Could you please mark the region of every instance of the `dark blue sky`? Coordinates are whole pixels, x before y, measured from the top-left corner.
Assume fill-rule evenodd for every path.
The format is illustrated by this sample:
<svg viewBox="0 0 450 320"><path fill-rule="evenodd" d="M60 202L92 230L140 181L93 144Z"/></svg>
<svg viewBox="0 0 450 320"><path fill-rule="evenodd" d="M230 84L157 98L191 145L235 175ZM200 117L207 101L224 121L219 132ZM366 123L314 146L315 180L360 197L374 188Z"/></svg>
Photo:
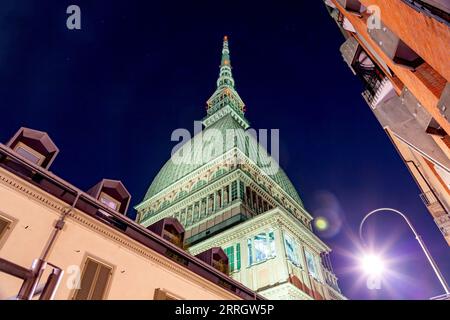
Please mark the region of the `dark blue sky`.
<svg viewBox="0 0 450 320"><path fill-rule="evenodd" d="M322 237L334 250L333 261L343 292L350 298L387 298L410 299L426 298L443 293L417 244L400 219L389 215L373 218L369 223L379 247L387 247L385 255L397 261L391 267L399 276L389 275L380 290L369 291L364 282L359 284L360 272L351 269L355 262L348 253L356 253L357 228L364 214L378 207L394 207L407 213L419 230L446 276L450 278L449 249L418 196L419 190L386 135L361 97L362 86L340 57L339 46L344 40L321 1L160 1L4 1L0 5L0 103L2 123L0 140L4 142L21 126L47 131L62 151L51 168L56 174L85 190L104 177L122 180L133 196L133 206L142 199L151 181L168 158L174 145L169 136L175 128L193 129L193 122L205 116L205 103L214 90L220 61L221 38L226 34L230 37L231 58L237 89L247 106L247 117L255 128L279 128L281 137L281 164L298 190L311 214L328 216L332 223L333 233L327 232ZM82 13L82 31L69 31L66 27L66 7L78 3Z"/></svg>

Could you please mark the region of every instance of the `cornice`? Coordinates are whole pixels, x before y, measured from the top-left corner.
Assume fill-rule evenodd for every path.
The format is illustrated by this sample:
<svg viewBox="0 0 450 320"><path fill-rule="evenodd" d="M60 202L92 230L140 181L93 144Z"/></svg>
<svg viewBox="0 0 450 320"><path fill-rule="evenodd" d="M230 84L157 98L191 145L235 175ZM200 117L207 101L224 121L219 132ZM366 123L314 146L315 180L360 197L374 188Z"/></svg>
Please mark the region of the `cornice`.
<svg viewBox="0 0 450 320"><path fill-rule="evenodd" d="M317 254L325 251L329 252L331 249L324 244L313 232L305 228L301 222L291 216L281 208L277 207L271 210L254 217L203 241L198 244L191 247L189 251L194 255L215 246L222 246L230 242L247 237L255 231L267 226L283 227L288 230Z"/></svg>
<svg viewBox="0 0 450 320"><path fill-rule="evenodd" d="M207 280L179 265L175 262L153 251L147 247L134 240L127 237L121 233L106 225L90 217L84 212L75 209L67 215L68 219L81 225L97 233L139 255L155 263L160 266L169 270L186 279L188 279L197 284L205 287L209 290L228 299L239 299L235 295L220 287L213 284ZM5 186L13 190L30 198L30 200L44 206L56 215L61 214L68 206L67 204L35 186L2 168L0 168L0 183Z"/></svg>

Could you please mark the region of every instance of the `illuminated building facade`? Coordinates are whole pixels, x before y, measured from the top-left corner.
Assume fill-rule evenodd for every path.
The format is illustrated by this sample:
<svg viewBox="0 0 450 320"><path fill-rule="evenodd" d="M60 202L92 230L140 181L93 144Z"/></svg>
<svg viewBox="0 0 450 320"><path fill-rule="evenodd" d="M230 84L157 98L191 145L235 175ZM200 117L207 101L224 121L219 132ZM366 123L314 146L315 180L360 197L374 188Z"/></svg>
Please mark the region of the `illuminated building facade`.
<svg viewBox="0 0 450 320"><path fill-rule="evenodd" d="M450 115L450 2L445 0L326 0L325 5L346 39L340 48L344 61L348 64L353 73L361 79L364 85L362 95L392 142L420 189L420 196L449 245L450 241L450 125L449 121Z"/></svg>
<svg viewBox="0 0 450 320"><path fill-rule="evenodd" d="M207 252L197 258L185 252L181 245L185 233L179 222L167 219L146 229L125 216L130 200L130 195L120 181L104 179L86 192L79 189L49 171L51 164L60 151L46 133L22 127L6 145L0 144L0 299L41 300L57 299L92 300L110 299L167 300L189 299L196 300L217 300L262 299L256 293L229 277L219 264L226 265L227 260L220 256L214 260Z"/></svg>
<svg viewBox="0 0 450 320"><path fill-rule="evenodd" d="M313 233L311 225L313 218L306 210L295 188L287 176L256 138L248 133L249 124L245 116L246 107L236 90L232 71L227 37L224 37L220 70L216 90L207 102L207 115L203 120L204 129L183 145L162 168L151 184L143 201L136 206L138 223L146 227L164 218L172 217L178 219L185 228L185 246L194 255L215 247L221 247L228 257L230 275L236 280L269 299L346 299L340 292L329 258L330 248Z"/></svg>

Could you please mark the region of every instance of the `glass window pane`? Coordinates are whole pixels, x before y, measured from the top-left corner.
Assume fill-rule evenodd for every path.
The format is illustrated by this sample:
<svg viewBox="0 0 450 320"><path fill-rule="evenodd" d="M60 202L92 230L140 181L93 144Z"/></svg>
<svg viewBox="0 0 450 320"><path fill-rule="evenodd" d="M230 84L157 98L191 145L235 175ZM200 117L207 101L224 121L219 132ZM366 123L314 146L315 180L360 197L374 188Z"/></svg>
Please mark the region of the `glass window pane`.
<svg viewBox="0 0 450 320"><path fill-rule="evenodd" d="M16 152L28 160L36 164L38 164L40 160L40 158L36 156L32 153L25 149L19 146L15 149Z"/></svg>
<svg viewBox="0 0 450 320"><path fill-rule="evenodd" d="M270 249L268 245L267 244L267 237L265 233L261 233L261 234L256 235L253 242L254 248L255 262L260 262L266 260L270 255Z"/></svg>
<svg viewBox="0 0 450 320"><path fill-rule="evenodd" d="M309 272L314 278L318 279L318 275L315 262L314 259L314 257L309 251L305 250L305 256L307 263L307 265Z"/></svg>
<svg viewBox="0 0 450 320"><path fill-rule="evenodd" d="M272 231L270 232L269 233L269 243L268 243L270 250L270 257L274 257L276 256L275 245L275 241L274 232Z"/></svg>
<svg viewBox="0 0 450 320"><path fill-rule="evenodd" d="M300 265L299 262L297 251L297 246L292 238L287 234L285 234L285 244L287 256L290 261L294 264L296 265Z"/></svg>
<svg viewBox="0 0 450 320"><path fill-rule="evenodd" d="M117 208L117 203L105 197L100 197L100 202L104 204L110 208L114 210L118 209Z"/></svg>

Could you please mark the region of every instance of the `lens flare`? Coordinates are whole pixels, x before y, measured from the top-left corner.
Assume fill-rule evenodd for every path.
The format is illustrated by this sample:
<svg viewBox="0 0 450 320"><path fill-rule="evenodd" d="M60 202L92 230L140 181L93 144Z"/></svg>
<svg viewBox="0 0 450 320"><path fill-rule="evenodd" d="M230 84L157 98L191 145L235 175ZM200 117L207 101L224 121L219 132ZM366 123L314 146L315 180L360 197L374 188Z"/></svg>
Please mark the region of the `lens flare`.
<svg viewBox="0 0 450 320"><path fill-rule="evenodd" d="M328 220L324 217L319 217L315 219L315 225L316 229L320 231L324 231L328 229L329 225Z"/></svg>
<svg viewBox="0 0 450 320"><path fill-rule="evenodd" d="M361 260L361 266L363 270L366 274L373 275L381 275L383 272L385 268L385 264L382 258L376 255L372 254L368 254L368 255L363 256Z"/></svg>

